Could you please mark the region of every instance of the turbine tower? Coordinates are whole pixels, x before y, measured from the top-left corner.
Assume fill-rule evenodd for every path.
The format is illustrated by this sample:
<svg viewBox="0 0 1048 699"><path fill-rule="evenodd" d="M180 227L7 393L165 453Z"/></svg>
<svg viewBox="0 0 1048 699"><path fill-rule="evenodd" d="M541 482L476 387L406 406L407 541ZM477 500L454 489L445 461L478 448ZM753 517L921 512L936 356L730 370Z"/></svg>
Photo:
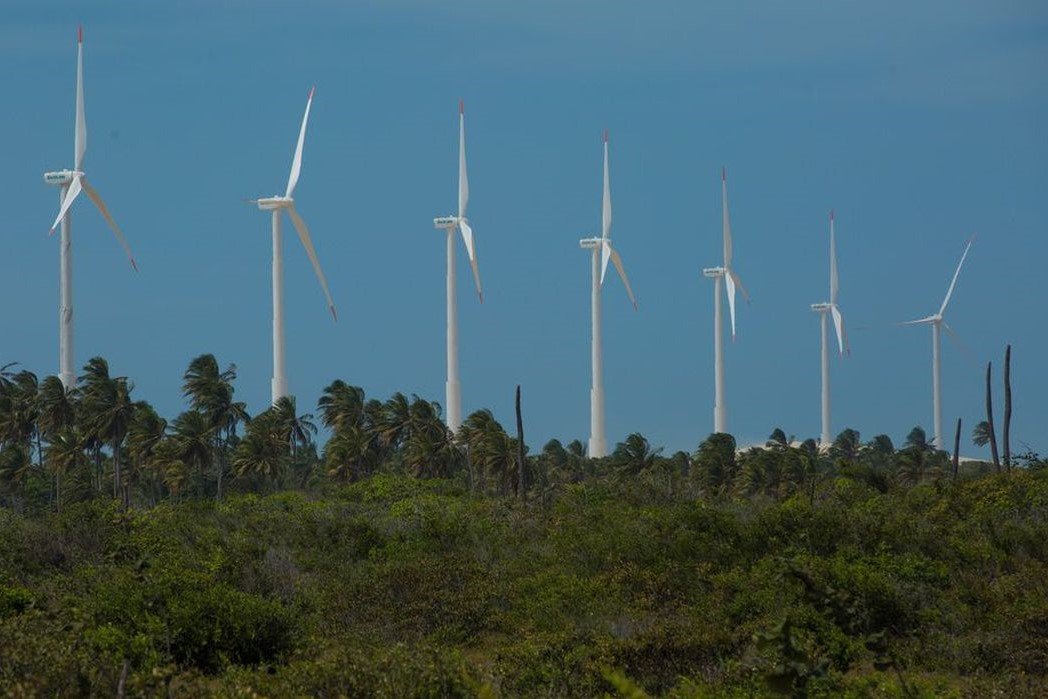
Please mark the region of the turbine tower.
<svg viewBox="0 0 1048 699"><path fill-rule="evenodd" d="M458 214L434 218L434 227L445 231L447 267L446 280L446 348L447 370L446 393L446 424L453 433L458 431L461 425L461 393L458 368L458 329L456 296L455 229L459 230L463 239L472 269L472 273L481 303L483 298L473 233L466 216L469 192L466 162L464 120L464 103L459 101L459 159Z"/></svg>
<svg viewBox="0 0 1048 699"><path fill-rule="evenodd" d="M138 269L126 240L97 191L90 185L82 168L87 142L83 86L83 31L78 27L75 129L74 169L44 173L45 183L59 187L59 213L50 230L51 235L61 223L60 244L60 297L59 320L59 377L66 390L75 387L76 379L74 363L72 280L71 228L70 207L82 191L86 193L98 209L128 256L133 269Z"/></svg>
<svg viewBox="0 0 1048 699"><path fill-rule="evenodd" d="M715 380L714 433L727 432L727 411L726 406L723 355L723 341L721 292L722 280L726 289L730 316L733 342L735 338L735 293L737 288L748 302L749 297L740 279L731 266L732 260L732 242L726 183L726 170L722 169L722 210L723 266L703 269L703 275L714 280L714 334Z"/></svg>
<svg viewBox="0 0 1048 699"><path fill-rule="evenodd" d="M831 444L830 409L830 397L828 315L832 316L837 338L839 353L843 357L847 344L842 315L837 302L839 286L835 241L835 213L831 210L830 215L830 301L810 305L812 310L820 314L821 336L821 377L822 381L821 398L822 419L821 424L821 446L827 447Z"/></svg>
<svg viewBox="0 0 1048 699"><path fill-rule="evenodd" d="M324 294L333 319L337 321L337 313L331 297L326 279L319 262L306 224L296 211L293 195L301 170L303 148L308 119L315 88L310 89L294 155L285 195L278 195L248 201L257 205L260 210L272 212L272 283L273 305L273 376L271 382L271 399L274 404L281 398L289 395L285 367L284 319L283 298L283 262L280 212L285 209L311 262Z"/></svg>
<svg viewBox="0 0 1048 699"><path fill-rule="evenodd" d="M952 335L953 331L944 319L944 314L953 292L960 272L975 237L968 239L959 263L956 269L946 294L938 312L922 318L902 323L902 325L932 325L932 365L934 446L939 449L944 449L944 443L942 429L941 398L941 328L945 330Z"/></svg>
<svg viewBox="0 0 1048 699"><path fill-rule="evenodd" d="M637 305L619 254L611 245L610 232L612 218L608 155L608 134L606 130L603 137L603 174L602 229L601 237L586 238L579 241L580 248L592 250L592 286L591 290L592 316L592 339L591 431L587 453L592 459L607 456L605 429L601 337L601 291L609 260L613 262L636 311Z"/></svg>

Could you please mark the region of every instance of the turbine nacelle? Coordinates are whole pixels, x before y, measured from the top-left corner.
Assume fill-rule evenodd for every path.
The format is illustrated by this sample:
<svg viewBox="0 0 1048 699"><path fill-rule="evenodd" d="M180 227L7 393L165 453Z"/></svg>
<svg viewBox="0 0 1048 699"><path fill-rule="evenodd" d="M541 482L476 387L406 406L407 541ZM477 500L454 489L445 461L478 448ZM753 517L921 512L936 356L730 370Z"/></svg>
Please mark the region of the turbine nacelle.
<svg viewBox="0 0 1048 699"><path fill-rule="evenodd" d="M459 223L461 219L458 216L448 215L446 216L437 217L433 219L434 227L437 229L441 229L445 230L456 227Z"/></svg>
<svg viewBox="0 0 1048 699"><path fill-rule="evenodd" d="M711 268L705 268L701 271L705 277L712 278L723 277L726 271L724 267L715 267Z"/></svg>
<svg viewBox="0 0 1048 699"><path fill-rule="evenodd" d="M821 303L811 304L811 308L813 312L825 313L831 310L833 306L827 302L823 302Z"/></svg>
<svg viewBox="0 0 1048 699"><path fill-rule="evenodd" d="M248 203L253 203L257 205L260 210L268 211L291 208L294 204L294 198L283 196L273 196L266 198L261 198L256 200L252 200Z"/></svg>
<svg viewBox="0 0 1048 699"><path fill-rule="evenodd" d="M44 182L50 185L61 186L69 185L75 177L84 175L85 173L78 171L65 169L65 170L44 173Z"/></svg>
<svg viewBox="0 0 1048 699"><path fill-rule="evenodd" d="M594 237L592 238L588 238L580 239L579 243L581 249L593 249L601 247L604 239L600 237Z"/></svg>

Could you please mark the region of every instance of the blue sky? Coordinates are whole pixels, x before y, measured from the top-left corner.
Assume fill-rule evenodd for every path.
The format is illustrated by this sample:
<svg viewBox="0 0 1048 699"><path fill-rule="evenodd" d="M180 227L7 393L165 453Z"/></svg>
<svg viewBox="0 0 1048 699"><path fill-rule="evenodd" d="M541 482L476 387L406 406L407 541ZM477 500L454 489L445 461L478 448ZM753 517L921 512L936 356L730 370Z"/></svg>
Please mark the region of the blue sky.
<svg viewBox="0 0 1048 699"><path fill-rule="evenodd" d="M169 417L181 410L180 376L190 358L205 351L239 366L238 394L257 412L268 402L270 373L270 242L267 216L240 201L283 191L307 90L318 86L296 200L311 230L341 316L333 325L303 250L285 235L288 374L301 405L313 406L324 385L340 377L383 399L398 390L444 401L444 243L430 220L455 208L458 99L466 100L472 220L478 243L486 303L478 305L467 274L459 274L463 411L489 407L510 428L514 385L522 384L528 442L588 437L589 258L576 241L598 231L600 218L600 132L610 128L615 240L641 306L634 313L619 280L611 276L604 287L604 341L609 442L637 430L668 450L693 449L712 426L712 292L700 268L720 263L720 167L728 167L736 266L754 301L739 308L737 341L726 349L729 426L741 442L763 440L776 425L802 438L819 430L818 319L808 306L827 297L827 211L837 209L842 307L852 342L852 357L833 362L834 432L846 426L900 440L915 423L931 429L930 331L891 325L936 311L968 235L978 234L947 316L964 345L944 341L944 424L963 417L966 435L983 414L983 366L1013 343L1014 442L1048 451L1048 376L1043 262L1048 244L1048 9L1040 2L726 3L364 1L8 2L0 30L0 147L5 310L0 359L52 374L57 368L57 239L45 236L58 204L41 173L72 165L76 24L85 26L85 83L89 147L84 167L126 232L142 271L134 275L98 213L79 200L73 216L77 364L98 353Z"/></svg>

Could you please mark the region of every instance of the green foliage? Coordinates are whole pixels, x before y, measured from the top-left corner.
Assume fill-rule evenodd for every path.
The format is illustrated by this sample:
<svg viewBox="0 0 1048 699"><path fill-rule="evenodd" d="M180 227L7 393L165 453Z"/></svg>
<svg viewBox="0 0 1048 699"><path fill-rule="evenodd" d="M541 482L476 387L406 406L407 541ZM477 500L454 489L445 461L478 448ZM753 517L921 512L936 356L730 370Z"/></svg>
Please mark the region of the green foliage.
<svg viewBox="0 0 1048 699"><path fill-rule="evenodd" d="M0 511L0 683L27 695L113 694L126 662L129 693L399 696L747 696L769 692L816 696L981 694L1015 687L1032 696L1045 691L1048 650L1048 474L1022 471L885 492L842 476L821 483L813 500L803 492L783 500L677 499L629 493L620 473L566 487L547 505L473 495L456 481L378 474L316 496L293 492L166 504L132 512L109 500L70 504L60 515L26 516Z"/></svg>

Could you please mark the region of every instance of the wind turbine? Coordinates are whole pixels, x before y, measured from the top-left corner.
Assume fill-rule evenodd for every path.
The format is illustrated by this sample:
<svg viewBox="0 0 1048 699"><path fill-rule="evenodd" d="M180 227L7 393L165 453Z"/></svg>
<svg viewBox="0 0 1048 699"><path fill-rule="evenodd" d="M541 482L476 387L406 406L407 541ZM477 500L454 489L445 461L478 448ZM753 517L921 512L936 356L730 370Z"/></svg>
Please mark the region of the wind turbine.
<svg viewBox="0 0 1048 699"><path fill-rule="evenodd" d="M822 381L821 404L822 411L821 434L821 445L825 447L831 444L830 412L828 315L832 315L840 354L844 355L847 344L843 324L843 318L837 302L839 287L839 282L835 242L835 213L831 210L830 215L830 301L810 305L812 310L820 314L821 336L821 375Z"/></svg>
<svg viewBox="0 0 1048 699"><path fill-rule="evenodd" d="M732 331L732 339L735 340L735 293L737 288L748 302L749 297L740 279L731 266L732 260L732 242L726 183L726 170L722 168L722 204L723 266L703 269L704 276L714 279L715 402L714 409L714 432L722 433L727 431L727 415L725 399L725 383L724 378L721 291L722 279L726 288Z"/></svg>
<svg viewBox="0 0 1048 699"><path fill-rule="evenodd" d="M613 262L636 311L637 303L630 286L620 255L611 245L610 234L612 218L608 155L608 134L605 130L603 138L603 187L602 210L602 236L579 240L580 248L592 250L592 343L591 430L587 454L592 458L599 458L607 455L605 431L601 336L601 291L609 260Z"/></svg>
<svg viewBox="0 0 1048 699"><path fill-rule="evenodd" d="M941 338L940 327L952 335L953 331L944 319L944 314L953 292L961 269L975 237L968 239L961 258L940 308L937 313L918 319L902 323L902 325L932 325L932 372L933 396L934 446L939 449L944 449L942 426L941 403Z"/></svg>
<svg viewBox="0 0 1048 699"><path fill-rule="evenodd" d="M44 182L60 187L59 212L50 230L51 235L61 223L60 245L59 377L64 387L68 389L74 387L76 383L74 364L71 236L70 207L82 191L86 193L98 209L125 251L133 268L137 271L137 266L126 240L97 191L90 185L82 168L87 142L83 86L83 34L81 26L78 30L74 169L44 173Z"/></svg>
<svg viewBox="0 0 1048 699"><path fill-rule="evenodd" d="M461 397L458 368L458 330L456 294L456 275L454 234L456 229L460 230L471 265L473 276L481 303L483 299L475 246L472 229L466 216L469 192L466 162L464 121L464 104L460 100L459 119L459 160L458 215L434 218L435 228L444 230L446 235L447 274L446 279L446 311L447 315L446 342L447 366L446 397L446 417L448 429L456 433L461 425Z"/></svg>
<svg viewBox="0 0 1048 699"><path fill-rule="evenodd" d="M260 210L272 212L272 251L273 337L273 375L271 383L271 399L274 404L281 398L288 395L285 361L283 297L283 263L281 221L280 214L282 210L286 211L311 262L324 294L333 319L337 321L337 313L329 291L327 282L316 254L307 226L296 210L293 195L301 170L303 148L309 114L315 88L310 89L292 163L285 195L278 195L248 201L257 205Z"/></svg>

